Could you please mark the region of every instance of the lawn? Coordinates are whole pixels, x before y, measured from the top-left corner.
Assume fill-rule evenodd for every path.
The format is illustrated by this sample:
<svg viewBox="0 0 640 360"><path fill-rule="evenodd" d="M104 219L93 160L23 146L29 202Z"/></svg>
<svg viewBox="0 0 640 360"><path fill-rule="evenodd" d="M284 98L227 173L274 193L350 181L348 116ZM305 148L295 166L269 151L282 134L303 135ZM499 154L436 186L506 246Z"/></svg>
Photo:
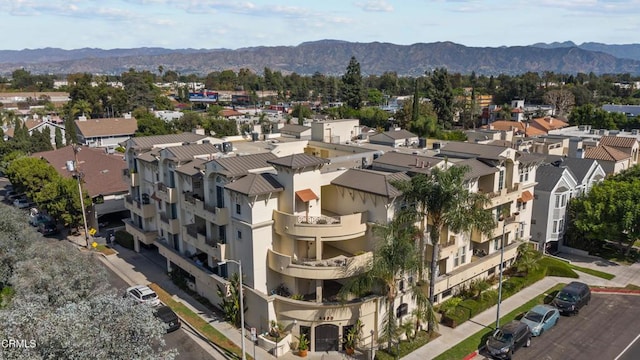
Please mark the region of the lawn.
<svg viewBox="0 0 640 360"><path fill-rule="evenodd" d="M435 360L457 360L462 359L467 355L477 350L483 345L487 338L495 329L488 327L485 329L477 332L435 358ZM529 310L536 305L550 302L557 291L558 291L566 284L558 284L543 293L539 295L501 318L501 323L503 324L517 318L523 313Z"/></svg>
<svg viewBox="0 0 640 360"><path fill-rule="evenodd" d="M583 267L576 266L570 263L570 267L575 270L608 280L615 278L615 275L597 270Z"/></svg>
<svg viewBox="0 0 640 360"><path fill-rule="evenodd" d="M117 253L111 248L107 246L102 244L98 244L95 250L105 255L112 255Z"/></svg>
<svg viewBox="0 0 640 360"><path fill-rule="evenodd" d="M241 350L238 346L209 324L197 314L195 313L182 303L175 300L165 291L156 284L153 283L148 286L155 291L162 302L168 306L190 325L206 337L207 339L218 347L220 351L226 352L226 355L237 359L241 359ZM247 353L246 355L247 359L252 359Z"/></svg>

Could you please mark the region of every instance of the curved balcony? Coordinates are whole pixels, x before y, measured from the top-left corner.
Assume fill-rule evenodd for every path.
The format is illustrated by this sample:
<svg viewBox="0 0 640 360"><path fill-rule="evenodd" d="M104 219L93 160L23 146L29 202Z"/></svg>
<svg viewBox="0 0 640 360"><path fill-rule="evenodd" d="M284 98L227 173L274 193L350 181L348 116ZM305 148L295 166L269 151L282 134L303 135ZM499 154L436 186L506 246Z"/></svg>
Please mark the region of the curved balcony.
<svg viewBox="0 0 640 360"><path fill-rule="evenodd" d="M319 260L299 261L294 261L291 256L281 254L269 249L268 256L268 262L269 268L279 273L293 277L300 278L322 280L341 279L358 275L367 270L373 256L373 252L368 252L361 255L350 257L340 256L329 259Z"/></svg>
<svg viewBox="0 0 640 360"><path fill-rule="evenodd" d="M301 216L285 213L274 209L275 232L279 234L289 236L295 239L312 241L319 237L324 241L335 241L346 240L359 237L365 235L367 228L365 213L357 213L349 215L335 216Z"/></svg>
<svg viewBox="0 0 640 360"><path fill-rule="evenodd" d="M341 321L346 322L354 318L364 318L370 316L374 316L379 302L377 296L369 296L346 302L326 302L322 303L297 300L277 295L272 295L274 298L274 304L276 312L282 317L303 322L328 323Z"/></svg>

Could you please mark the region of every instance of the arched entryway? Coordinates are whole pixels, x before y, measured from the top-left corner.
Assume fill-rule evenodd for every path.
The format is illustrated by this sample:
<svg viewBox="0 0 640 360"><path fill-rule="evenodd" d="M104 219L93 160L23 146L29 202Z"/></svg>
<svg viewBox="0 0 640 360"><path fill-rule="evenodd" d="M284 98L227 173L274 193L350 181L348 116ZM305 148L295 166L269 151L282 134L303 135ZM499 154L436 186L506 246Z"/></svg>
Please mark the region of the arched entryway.
<svg viewBox="0 0 640 360"><path fill-rule="evenodd" d="M315 346L314 351L318 352L325 351L339 351L339 327L335 325L329 324L324 324L315 327Z"/></svg>

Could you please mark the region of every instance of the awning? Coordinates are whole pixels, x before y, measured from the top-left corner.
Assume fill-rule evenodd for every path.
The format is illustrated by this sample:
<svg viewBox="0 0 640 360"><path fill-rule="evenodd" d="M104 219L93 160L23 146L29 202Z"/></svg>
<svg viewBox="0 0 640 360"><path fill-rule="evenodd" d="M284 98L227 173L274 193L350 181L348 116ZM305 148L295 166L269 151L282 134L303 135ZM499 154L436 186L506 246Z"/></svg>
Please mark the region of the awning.
<svg viewBox="0 0 640 360"><path fill-rule="evenodd" d="M525 191L521 194L523 195L519 198L518 199L519 202L527 202L533 200L534 197L533 196L529 191Z"/></svg>
<svg viewBox="0 0 640 360"><path fill-rule="evenodd" d="M311 200L315 200L320 198L310 189L303 189L305 190L300 190L295 192L296 196L302 201L304 202L308 202Z"/></svg>

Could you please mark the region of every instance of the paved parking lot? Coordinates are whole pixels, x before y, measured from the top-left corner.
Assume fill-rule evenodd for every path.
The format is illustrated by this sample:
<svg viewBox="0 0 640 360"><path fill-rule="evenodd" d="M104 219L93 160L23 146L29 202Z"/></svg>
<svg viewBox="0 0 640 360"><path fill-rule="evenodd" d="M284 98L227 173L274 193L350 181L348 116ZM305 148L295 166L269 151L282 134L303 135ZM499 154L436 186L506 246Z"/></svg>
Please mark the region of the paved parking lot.
<svg viewBox="0 0 640 360"><path fill-rule="evenodd" d="M640 333L640 295L625 295L599 294L593 293L590 304L581 310L577 316L568 317L563 315L556 326L539 337L533 338L531 347L519 349L514 355L513 359L548 360L592 359L607 359L614 360L633 342ZM480 355L474 359L489 359L489 357ZM632 346L629 351L633 351L638 346ZM626 354L620 360L625 359L631 354Z"/></svg>

